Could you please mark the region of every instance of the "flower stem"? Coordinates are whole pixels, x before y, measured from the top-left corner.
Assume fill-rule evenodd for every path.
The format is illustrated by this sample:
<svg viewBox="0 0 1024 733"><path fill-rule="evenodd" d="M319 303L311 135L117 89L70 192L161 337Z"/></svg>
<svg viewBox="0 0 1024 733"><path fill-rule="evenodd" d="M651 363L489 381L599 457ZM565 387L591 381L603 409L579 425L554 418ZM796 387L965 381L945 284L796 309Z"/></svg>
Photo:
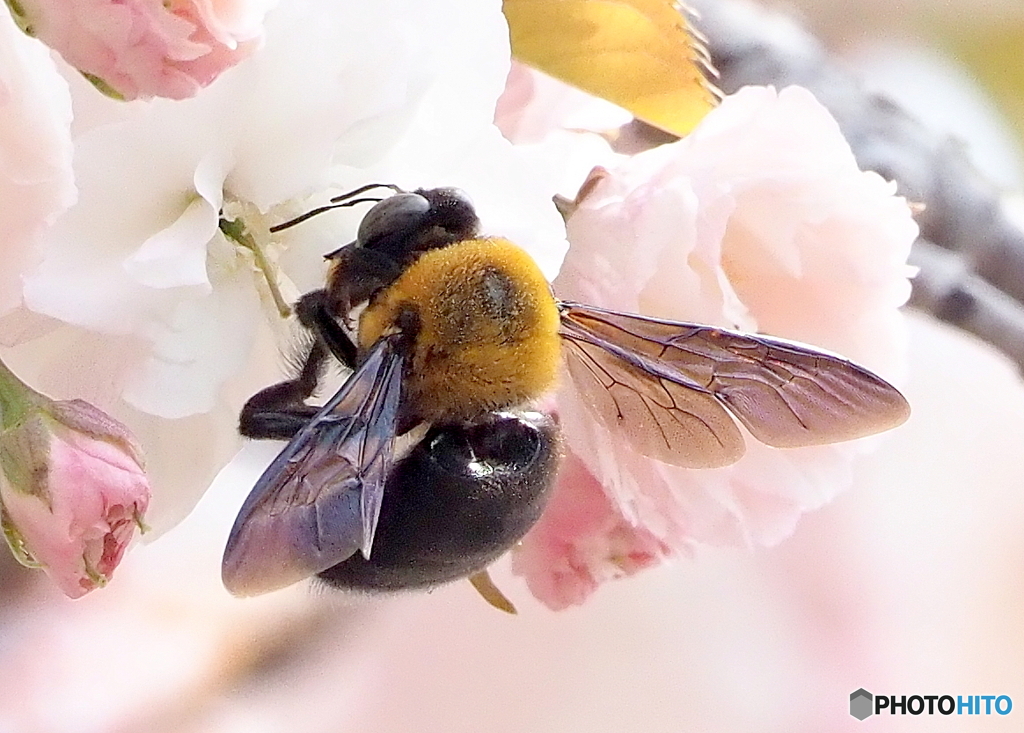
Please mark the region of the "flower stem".
<svg viewBox="0 0 1024 733"><path fill-rule="evenodd" d="M255 263L265 280L274 303L282 318L287 318L291 316L292 310L280 290L273 272L273 267L262 250L251 235L247 232L241 219L229 220L221 218L219 222L219 228L225 236L253 253Z"/></svg>
<svg viewBox="0 0 1024 733"><path fill-rule="evenodd" d="M36 393L24 383L0 360L0 430L6 430L20 423L36 403L34 397Z"/></svg>

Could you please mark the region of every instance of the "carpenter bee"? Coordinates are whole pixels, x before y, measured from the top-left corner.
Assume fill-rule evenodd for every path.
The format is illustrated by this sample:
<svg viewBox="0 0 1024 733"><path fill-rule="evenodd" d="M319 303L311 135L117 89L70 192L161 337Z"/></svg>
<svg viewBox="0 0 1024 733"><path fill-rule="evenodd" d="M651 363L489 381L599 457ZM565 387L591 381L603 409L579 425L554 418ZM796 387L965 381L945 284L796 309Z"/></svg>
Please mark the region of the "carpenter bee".
<svg viewBox="0 0 1024 733"><path fill-rule="evenodd" d="M225 586L238 595L260 594L314 575L337 587L369 591L423 588L456 579L478 575L527 532L539 517L558 467L558 433L552 419L528 409L554 387L563 359L570 377L590 400L595 420L621 425L633 448L652 459L691 468L720 467L737 461L746 448L737 420L758 440L774 447L795 447L849 440L898 426L909 416L909 404L891 384L845 359L781 339L612 311L558 299L529 255L504 238L480 236L478 216L465 194L451 187L407 192L392 186L366 186L273 229L280 230L328 209L370 201L375 203L362 220L355 241L325 255L330 264L326 287L304 295L295 306L299 322L313 335L296 376L253 395L240 414L240 432L251 437L290 440L247 497L231 531L222 567ZM353 371L339 391L321 407L307 404L332 356ZM399 457L395 439L409 435L413 446ZM391 196L359 198L374 189L391 189Z"/></svg>

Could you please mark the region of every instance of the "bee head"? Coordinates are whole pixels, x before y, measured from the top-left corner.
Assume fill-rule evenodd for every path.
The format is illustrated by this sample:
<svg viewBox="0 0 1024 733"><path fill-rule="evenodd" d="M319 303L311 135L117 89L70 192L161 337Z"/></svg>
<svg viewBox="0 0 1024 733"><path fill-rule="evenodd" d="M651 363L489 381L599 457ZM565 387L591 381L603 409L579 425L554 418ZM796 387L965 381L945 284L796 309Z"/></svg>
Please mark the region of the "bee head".
<svg viewBox="0 0 1024 733"><path fill-rule="evenodd" d="M379 251L399 261L406 260L425 251L474 237L480 224L472 203L467 194L456 188L437 188L398 193L374 205L362 219L357 233L356 246Z"/></svg>

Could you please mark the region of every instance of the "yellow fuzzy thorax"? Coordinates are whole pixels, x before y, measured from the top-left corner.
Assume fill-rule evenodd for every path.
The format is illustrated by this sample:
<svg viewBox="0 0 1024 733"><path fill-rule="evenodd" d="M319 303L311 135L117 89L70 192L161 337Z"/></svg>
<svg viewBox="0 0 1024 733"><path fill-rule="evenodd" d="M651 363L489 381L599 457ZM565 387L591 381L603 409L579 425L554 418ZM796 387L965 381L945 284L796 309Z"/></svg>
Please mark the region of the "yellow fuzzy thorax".
<svg viewBox="0 0 1024 733"><path fill-rule="evenodd" d="M364 310L359 323L359 345L364 351L392 328L398 315L412 311L420 322L403 396L421 419L432 421L472 420L487 411L516 407L537 398L554 388L560 358L559 313L549 285L532 258L521 248L502 238L471 239L424 253L393 284L376 295Z"/></svg>

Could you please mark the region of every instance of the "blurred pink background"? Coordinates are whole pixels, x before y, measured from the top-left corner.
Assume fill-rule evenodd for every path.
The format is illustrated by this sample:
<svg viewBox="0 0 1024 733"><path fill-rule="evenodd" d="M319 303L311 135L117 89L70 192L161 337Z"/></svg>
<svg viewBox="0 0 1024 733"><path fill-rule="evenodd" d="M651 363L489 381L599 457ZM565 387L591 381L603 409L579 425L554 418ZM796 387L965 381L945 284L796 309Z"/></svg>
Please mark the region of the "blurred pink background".
<svg viewBox="0 0 1024 733"><path fill-rule="evenodd" d="M497 582L521 607L516 619L489 608L465 582L427 594L372 601L344 599L299 587L250 601L231 599L219 586L216 566L235 498L220 481L192 516L163 539L130 554L111 587L72 604L43 583L18 586L8 577L0 625L0 732L131 731L475 732L666 731L813 733L867 730L1020 730L1018 708L1008 716L885 716L859 722L848 715L848 695L861 686L877 694L1007 695L1024 705L1024 496L1018 459L1024 427L1024 390L1016 373L1000 356L956 333L914 316L911 320L912 418L861 464L855 488L801 521L794 536L773 551L708 551L696 558L605 586L583 607L555 614L532 602L523 584L499 567Z"/></svg>
<svg viewBox="0 0 1024 733"><path fill-rule="evenodd" d="M503 562L494 574L499 585L519 606L519 617L508 617L487 606L465 582L425 594L383 599L346 599L301 586L249 601L233 599L219 586L219 563L227 528L242 497L230 476L223 476L189 519L159 541L132 550L108 588L73 603L0 552L0 733L479 733L842 733L846 731L1020 731L1024 714L1024 382L1011 364L986 346L920 316L910 315L910 400L915 412L905 426L879 440L879 450L861 461L855 487L799 522L795 534L775 549L751 552L715 550L602 587L585 606L554 614L538 604ZM1010 695L1016 706L1009 716L878 716L859 722L848 715L849 694L858 688L891 695ZM888 22L893 4L864 0L859 5L803 1L816 27L847 48L857 45L842 33L871 34L869 19ZM969 116L947 87L924 96L941 118ZM901 8L904 19L937 12L966 13L974 5L917 1ZM976 7L997 17L1021 22L1019 0L990 0ZM994 159L1008 185L1020 182L1017 153L1002 147ZM883 54L851 57L869 71ZM896 74L875 80L900 87ZM920 32L920 23L908 21L906 34ZM919 76L902 84L921 89ZM914 109L927 118L928 103Z"/></svg>

